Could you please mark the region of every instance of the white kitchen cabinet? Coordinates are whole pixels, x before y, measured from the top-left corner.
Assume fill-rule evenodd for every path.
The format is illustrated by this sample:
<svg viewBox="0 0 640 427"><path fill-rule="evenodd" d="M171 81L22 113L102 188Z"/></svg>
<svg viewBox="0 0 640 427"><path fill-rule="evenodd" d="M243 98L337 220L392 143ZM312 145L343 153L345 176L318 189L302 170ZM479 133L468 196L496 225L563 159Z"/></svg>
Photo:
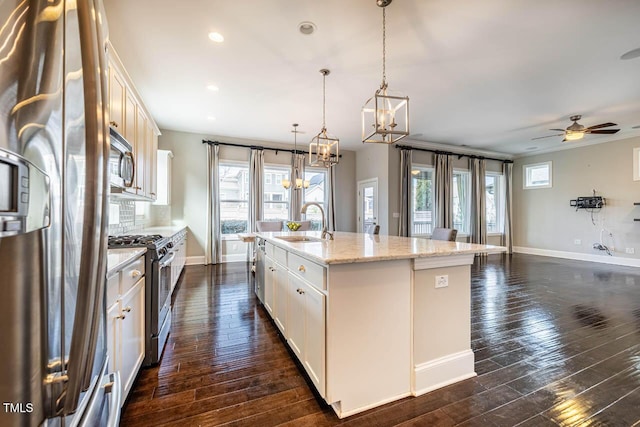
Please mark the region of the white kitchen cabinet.
<svg viewBox="0 0 640 427"><path fill-rule="evenodd" d="M288 291L287 287L288 279L288 272L286 268L278 262L274 262L273 280L274 296L273 318L277 326L285 337L287 336L287 307Z"/></svg>
<svg viewBox="0 0 640 427"><path fill-rule="evenodd" d="M145 325L145 308L144 304L145 282L143 277L127 294L123 296L120 302L122 317L121 335L120 344L121 363L119 363L119 369L122 380L123 388L123 399L121 403L124 403L124 399L128 394L131 389L145 355L145 339L144 335Z"/></svg>
<svg viewBox="0 0 640 427"><path fill-rule="evenodd" d="M131 144L134 158L134 183L132 189L126 189L120 194L138 200L155 201L157 196L157 151L159 130L144 105L115 50L110 46L108 51L109 55L109 101L110 125Z"/></svg>
<svg viewBox="0 0 640 427"><path fill-rule="evenodd" d="M145 257L143 256L131 261L107 281L107 353L109 357L109 369L120 373L122 380L121 406L123 405L132 387L145 355Z"/></svg>
<svg viewBox="0 0 640 427"><path fill-rule="evenodd" d="M180 238L175 241L173 249L175 257L171 264L171 291L172 293L184 268L186 261L186 248L187 242L186 231L182 231L184 232L180 232Z"/></svg>
<svg viewBox="0 0 640 427"><path fill-rule="evenodd" d="M289 326L287 340L294 352L298 357L321 396L325 396L325 312L326 296L312 285L293 273L289 271Z"/></svg>
<svg viewBox="0 0 640 427"><path fill-rule="evenodd" d="M265 256L264 286L265 292L264 305L270 315L273 317L274 315L273 306L274 308L274 270L275 272L273 259L269 256Z"/></svg>

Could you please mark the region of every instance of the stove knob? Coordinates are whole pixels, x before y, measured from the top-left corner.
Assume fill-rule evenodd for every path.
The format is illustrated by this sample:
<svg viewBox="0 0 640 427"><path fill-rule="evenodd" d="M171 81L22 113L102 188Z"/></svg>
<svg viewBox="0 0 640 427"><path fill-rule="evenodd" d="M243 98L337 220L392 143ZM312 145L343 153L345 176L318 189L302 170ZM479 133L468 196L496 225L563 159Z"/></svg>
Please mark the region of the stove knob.
<svg viewBox="0 0 640 427"><path fill-rule="evenodd" d="M173 246L173 242L168 242L166 246L169 248L173 248L174 244Z"/></svg>

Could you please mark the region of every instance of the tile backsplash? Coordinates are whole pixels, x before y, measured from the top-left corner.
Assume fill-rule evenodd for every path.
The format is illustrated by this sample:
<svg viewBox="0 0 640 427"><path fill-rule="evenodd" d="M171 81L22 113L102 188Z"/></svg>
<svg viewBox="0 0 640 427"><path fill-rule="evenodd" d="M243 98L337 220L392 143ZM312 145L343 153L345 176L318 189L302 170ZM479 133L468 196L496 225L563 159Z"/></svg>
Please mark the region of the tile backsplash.
<svg viewBox="0 0 640 427"><path fill-rule="evenodd" d="M112 199L110 200L109 219L109 235L113 235L134 234L138 232L148 225L148 217L145 213L149 210L144 206L141 206L145 209L138 209L138 214L136 214L136 202L131 200ZM145 214L141 214L143 210Z"/></svg>

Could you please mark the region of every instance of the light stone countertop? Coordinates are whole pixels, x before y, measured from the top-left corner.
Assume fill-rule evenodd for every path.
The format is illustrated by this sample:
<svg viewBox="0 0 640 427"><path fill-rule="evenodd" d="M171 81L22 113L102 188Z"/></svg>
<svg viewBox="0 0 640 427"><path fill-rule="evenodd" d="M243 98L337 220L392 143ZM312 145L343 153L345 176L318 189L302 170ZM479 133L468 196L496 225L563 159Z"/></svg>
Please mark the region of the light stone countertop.
<svg viewBox="0 0 640 427"><path fill-rule="evenodd" d="M320 232L258 232L256 235L291 252L323 264L336 264L431 257L481 253L498 253L507 251L505 247L490 245L482 245L459 242L440 241L423 238L416 238L344 232L334 232L334 240L314 241L290 242L276 238L280 236L308 236L320 239Z"/></svg>
<svg viewBox="0 0 640 427"><path fill-rule="evenodd" d="M132 248L112 249L108 249L107 254L108 258L107 265L107 277L108 279L115 275L119 271L123 269L128 264L146 253L146 248L142 247L143 248Z"/></svg>

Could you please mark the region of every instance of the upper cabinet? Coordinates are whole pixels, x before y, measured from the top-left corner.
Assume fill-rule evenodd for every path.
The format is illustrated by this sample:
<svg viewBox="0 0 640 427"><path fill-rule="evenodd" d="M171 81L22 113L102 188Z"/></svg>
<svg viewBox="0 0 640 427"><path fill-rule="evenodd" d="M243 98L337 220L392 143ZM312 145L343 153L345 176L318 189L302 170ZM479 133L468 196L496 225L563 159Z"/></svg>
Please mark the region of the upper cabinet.
<svg viewBox="0 0 640 427"><path fill-rule="evenodd" d="M109 98L110 126L124 137L132 146L134 161L134 186L123 191L118 195L142 200L155 201L157 197L157 150L159 130L156 124L146 108L133 83L113 47L109 45L108 55L109 61Z"/></svg>

